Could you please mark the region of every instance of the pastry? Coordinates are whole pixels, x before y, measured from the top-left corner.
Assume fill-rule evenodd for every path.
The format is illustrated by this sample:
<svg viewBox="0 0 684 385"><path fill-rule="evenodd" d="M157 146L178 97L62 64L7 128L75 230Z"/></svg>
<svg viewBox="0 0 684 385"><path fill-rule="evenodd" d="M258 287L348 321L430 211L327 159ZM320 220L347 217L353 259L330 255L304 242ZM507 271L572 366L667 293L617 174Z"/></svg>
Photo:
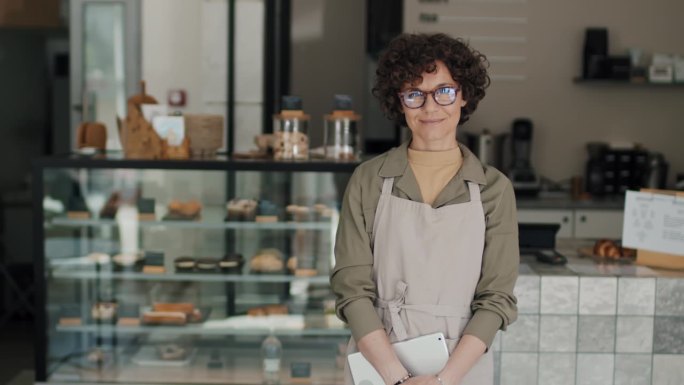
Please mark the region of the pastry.
<svg viewBox="0 0 684 385"><path fill-rule="evenodd" d="M202 204L195 200L192 200L185 202L178 200L172 200L168 205L168 210L167 219L174 220L196 220L200 218L201 214Z"/></svg>
<svg viewBox="0 0 684 385"><path fill-rule="evenodd" d="M303 222L311 220L313 211L310 207L305 206L289 205L286 210L288 212L290 219L296 222Z"/></svg>
<svg viewBox="0 0 684 385"><path fill-rule="evenodd" d="M297 268L297 257L295 256L291 256L287 261L287 269L292 272L294 272Z"/></svg>
<svg viewBox="0 0 684 385"><path fill-rule="evenodd" d="M217 271L219 264L218 260L214 258L201 258L197 259L196 267L198 271L203 272L213 272Z"/></svg>
<svg viewBox="0 0 684 385"><path fill-rule="evenodd" d="M142 322L147 325L185 325L187 322L187 315L182 312L171 312L151 311L147 311L143 313Z"/></svg>
<svg viewBox="0 0 684 385"><path fill-rule="evenodd" d="M264 249L259 251L256 255L251 258L250 263L250 269L254 272L278 272L282 271L284 267L283 256L279 250L271 248L272 249Z"/></svg>
<svg viewBox="0 0 684 385"><path fill-rule="evenodd" d="M227 214L226 221L250 221L254 220L257 204L256 200L248 199L240 199L236 198L231 200L226 204Z"/></svg>
<svg viewBox="0 0 684 385"><path fill-rule="evenodd" d="M192 272L195 268L196 264L196 260L194 258L185 256L183 257L179 257L174 260L174 265L177 273L178 272Z"/></svg>
<svg viewBox="0 0 684 385"><path fill-rule="evenodd" d="M285 315L289 314L287 306L283 305L276 304L274 305L268 305L251 308L247 310L247 315L252 316L257 316L280 315Z"/></svg>
<svg viewBox="0 0 684 385"><path fill-rule="evenodd" d="M635 250L624 248L618 245L618 243L614 241L606 239L601 239L596 241L593 248L593 254L596 256L609 259L619 259L622 257L633 257L635 254Z"/></svg>
<svg viewBox="0 0 684 385"><path fill-rule="evenodd" d="M113 321L116 316L117 302L104 301L100 302L97 302L91 306L91 314L92 318L96 321L101 322Z"/></svg>
<svg viewBox="0 0 684 385"><path fill-rule="evenodd" d="M143 260L139 254L125 253L115 255L112 259L117 267L124 269L133 269L137 265Z"/></svg>
<svg viewBox="0 0 684 385"><path fill-rule="evenodd" d="M160 312L181 313L185 315L188 322L197 322L201 321L202 317L200 310L196 308L194 304L190 303L155 303L152 308L153 312Z"/></svg>
<svg viewBox="0 0 684 385"><path fill-rule="evenodd" d="M244 259L242 255L237 253L233 253L225 256L220 262L219 260L219 266L222 272L231 273L235 273L240 272L240 269L244 263Z"/></svg>
<svg viewBox="0 0 684 385"><path fill-rule="evenodd" d="M90 261L94 263L101 264L106 264L110 262L111 258L109 254L103 253L96 252L88 254L86 258Z"/></svg>
<svg viewBox="0 0 684 385"><path fill-rule="evenodd" d="M165 344L157 347L159 357L163 360L182 360L186 358L187 354L187 349L177 344Z"/></svg>

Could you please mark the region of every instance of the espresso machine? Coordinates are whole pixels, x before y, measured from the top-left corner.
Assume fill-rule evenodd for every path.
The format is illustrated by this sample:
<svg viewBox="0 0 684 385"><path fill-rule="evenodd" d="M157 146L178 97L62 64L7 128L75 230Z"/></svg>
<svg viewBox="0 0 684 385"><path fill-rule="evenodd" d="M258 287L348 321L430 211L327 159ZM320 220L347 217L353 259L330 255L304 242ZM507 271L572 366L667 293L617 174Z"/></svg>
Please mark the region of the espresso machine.
<svg viewBox="0 0 684 385"><path fill-rule="evenodd" d="M532 122L528 119L521 118L513 121L512 125L511 142L511 148L512 162L508 172L508 176L511 181L516 195L521 196L536 196L539 192L541 185L540 178L531 165L531 151L533 128Z"/></svg>

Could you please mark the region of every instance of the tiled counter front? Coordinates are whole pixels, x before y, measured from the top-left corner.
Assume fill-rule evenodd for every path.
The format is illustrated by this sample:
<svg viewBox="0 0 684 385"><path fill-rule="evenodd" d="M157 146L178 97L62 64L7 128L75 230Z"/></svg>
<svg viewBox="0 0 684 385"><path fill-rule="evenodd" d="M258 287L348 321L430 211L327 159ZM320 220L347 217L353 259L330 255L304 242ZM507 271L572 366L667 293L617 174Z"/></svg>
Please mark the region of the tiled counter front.
<svg viewBox="0 0 684 385"><path fill-rule="evenodd" d="M496 383L502 385L624 385L684 385L684 278L595 276L566 276L521 274L515 289L519 304L519 319L504 332L500 332L493 345L496 369Z"/></svg>

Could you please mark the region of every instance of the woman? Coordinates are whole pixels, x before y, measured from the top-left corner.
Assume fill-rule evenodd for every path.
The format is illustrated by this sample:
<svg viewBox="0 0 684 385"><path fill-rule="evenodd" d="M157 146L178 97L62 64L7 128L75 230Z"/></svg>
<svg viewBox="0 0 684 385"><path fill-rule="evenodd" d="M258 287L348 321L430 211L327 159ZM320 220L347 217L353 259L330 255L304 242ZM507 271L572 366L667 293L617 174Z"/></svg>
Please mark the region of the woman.
<svg viewBox="0 0 684 385"><path fill-rule="evenodd" d="M515 199L510 181L498 170L481 164L473 154L456 140L457 126L468 120L482 98L489 83L484 56L470 49L465 43L442 34L426 35L405 34L394 39L379 60L376 83L373 92L388 117L410 128L412 136L408 142L360 165L349 181L343 203L335 246L336 264L331 276L331 286L337 296L336 309L339 317L349 323L352 333L349 351L359 350L378 371L387 384L484 385L493 383L492 353L488 349L497 331L505 328L518 316L513 290L517 276L519 257ZM433 376L413 376L400 364L389 343L435 332L445 333L451 354L447 366ZM348 368L345 381L352 383Z"/></svg>

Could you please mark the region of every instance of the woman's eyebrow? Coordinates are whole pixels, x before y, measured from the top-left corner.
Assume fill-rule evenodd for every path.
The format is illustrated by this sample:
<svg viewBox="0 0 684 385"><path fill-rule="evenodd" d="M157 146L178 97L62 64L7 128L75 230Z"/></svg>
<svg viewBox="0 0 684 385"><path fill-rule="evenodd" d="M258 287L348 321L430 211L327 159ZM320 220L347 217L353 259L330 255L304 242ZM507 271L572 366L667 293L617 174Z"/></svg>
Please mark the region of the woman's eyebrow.
<svg viewBox="0 0 684 385"><path fill-rule="evenodd" d="M454 83L441 83L429 90L425 90L417 87L410 87L405 90L408 91L421 91L423 92L432 91L442 87L449 86L456 87L458 86Z"/></svg>

